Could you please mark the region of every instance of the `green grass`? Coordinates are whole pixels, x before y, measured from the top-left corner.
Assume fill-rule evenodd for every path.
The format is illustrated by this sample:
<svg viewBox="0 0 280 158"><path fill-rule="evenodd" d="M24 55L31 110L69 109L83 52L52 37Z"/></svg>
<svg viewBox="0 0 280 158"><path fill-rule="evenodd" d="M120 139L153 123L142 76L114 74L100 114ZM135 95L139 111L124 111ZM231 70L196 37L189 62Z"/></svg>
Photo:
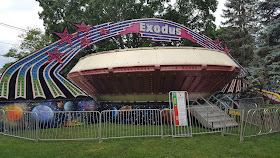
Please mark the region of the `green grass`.
<svg viewBox="0 0 280 158"><path fill-rule="evenodd" d="M220 132L215 134L196 135L192 138L173 138L169 137L163 138L136 138L114 139L104 140L99 144L97 140L83 141L41 141L37 143L33 141L26 140L0 135L0 146L1 150L0 155L1 158L32 157L77 157L142 157L255 157L253 158L262 157L280 157L279 147L280 149L280 134L278 133L256 137L248 138L243 142L240 142L238 136L220 136Z"/></svg>
<svg viewBox="0 0 280 158"><path fill-rule="evenodd" d="M280 103L279 105L275 104L276 105L266 105L262 108L275 108L273 107L278 108L280 107Z"/></svg>

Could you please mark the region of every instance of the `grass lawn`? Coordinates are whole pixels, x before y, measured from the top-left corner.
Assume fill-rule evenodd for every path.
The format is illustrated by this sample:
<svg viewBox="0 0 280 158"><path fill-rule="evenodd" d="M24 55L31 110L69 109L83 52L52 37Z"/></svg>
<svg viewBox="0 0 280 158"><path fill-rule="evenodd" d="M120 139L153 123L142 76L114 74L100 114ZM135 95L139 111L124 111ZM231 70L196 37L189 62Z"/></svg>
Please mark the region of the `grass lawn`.
<svg viewBox="0 0 280 158"><path fill-rule="evenodd" d="M277 133L255 137L246 138L244 142L240 142L238 136L226 136L222 137L219 133L214 134L195 135L193 138L173 138L169 137L161 138L157 137L149 138L135 138L113 139L103 140L103 143L98 143L98 140L79 141L41 141L37 142L16 138L0 135L0 158L33 157L68 157L127 157L255 157L280 157L279 147L280 149L280 134Z"/></svg>
<svg viewBox="0 0 280 158"><path fill-rule="evenodd" d="M280 106L280 104L276 104L274 105L267 105L262 108L279 108Z"/></svg>

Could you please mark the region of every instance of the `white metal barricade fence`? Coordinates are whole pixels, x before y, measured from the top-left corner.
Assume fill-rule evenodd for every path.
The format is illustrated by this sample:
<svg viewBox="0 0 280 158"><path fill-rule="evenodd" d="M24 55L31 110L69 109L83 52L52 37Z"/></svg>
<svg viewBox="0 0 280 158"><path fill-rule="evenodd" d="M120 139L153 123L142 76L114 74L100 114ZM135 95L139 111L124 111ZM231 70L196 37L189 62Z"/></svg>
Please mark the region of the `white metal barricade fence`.
<svg viewBox="0 0 280 158"><path fill-rule="evenodd" d="M4 114L4 120L3 118L4 126L4 132L3 130L4 135L6 135L21 138L31 140L38 141L38 127L37 114L34 112L24 111L20 111L6 110Z"/></svg>
<svg viewBox="0 0 280 158"><path fill-rule="evenodd" d="M4 110L0 109L0 134L4 134L4 128L5 130L4 125L4 112L5 114Z"/></svg>
<svg viewBox="0 0 280 158"><path fill-rule="evenodd" d="M268 108L270 109L264 108L266 109L252 109L248 111L246 118L243 134L243 138L261 135L277 132L279 132L280 130L280 108Z"/></svg>
<svg viewBox="0 0 280 158"><path fill-rule="evenodd" d="M161 135L162 139L164 137L172 136L172 132L174 124L173 121L174 123L174 117L173 110L171 109L169 109L165 108L167 109L163 109L160 111L161 119Z"/></svg>
<svg viewBox="0 0 280 158"><path fill-rule="evenodd" d="M183 126L175 124L175 117L173 109L138 109L116 110L108 110L100 112L96 111L63 111L41 112L37 114L36 112L14 111L6 111L0 110L0 129L2 134L6 135L35 141L42 140L77 140L98 139L101 143L101 139L136 137L165 137L169 136L176 137L190 137L194 134L201 134L222 132L222 135L240 135L240 141L248 137L272 133L280 131L280 112L279 108L261 109L255 109L249 110L245 118L244 110L230 109L226 109L222 111L212 107L190 107L186 109L188 124Z"/></svg>
<svg viewBox="0 0 280 158"><path fill-rule="evenodd" d="M161 136L161 121L160 110L156 109L129 109L127 110L110 110L102 111L101 116L102 114L101 133L101 139L114 138L138 137L146 137Z"/></svg>
<svg viewBox="0 0 280 158"><path fill-rule="evenodd" d="M39 140L80 140L99 139L101 142L100 133L100 116L101 118L100 112L96 111L56 111L54 112L41 112L38 114L39 132Z"/></svg>
<svg viewBox="0 0 280 158"><path fill-rule="evenodd" d="M222 135L239 135L241 142L243 139L243 135L242 137L243 131L242 133L244 126L244 109L242 110L234 109L230 109L226 108L225 111L225 115L223 129Z"/></svg>

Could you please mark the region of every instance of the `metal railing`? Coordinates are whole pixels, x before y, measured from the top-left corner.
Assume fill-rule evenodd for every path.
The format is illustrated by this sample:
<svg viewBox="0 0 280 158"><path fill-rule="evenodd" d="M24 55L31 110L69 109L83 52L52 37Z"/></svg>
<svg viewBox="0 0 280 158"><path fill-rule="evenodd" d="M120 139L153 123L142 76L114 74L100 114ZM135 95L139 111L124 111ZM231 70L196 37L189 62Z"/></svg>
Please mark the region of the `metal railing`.
<svg viewBox="0 0 280 158"><path fill-rule="evenodd" d="M213 104L219 107L219 108L223 110L227 108L228 109L232 109L232 107L231 107L227 104L222 101L213 95L213 96L210 97L215 100L211 103Z"/></svg>
<svg viewBox="0 0 280 158"><path fill-rule="evenodd" d="M245 109L245 111L249 111L251 109L257 109L263 107L264 107L265 103L264 105L264 101L263 97L256 97L254 98L244 98L239 100L240 109Z"/></svg>
<svg viewBox="0 0 280 158"><path fill-rule="evenodd" d="M102 111L101 114L102 118L101 129L101 139L116 138L139 137L146 137L161 136L161 121L160 110L156 109L132 109L130 110L110 110Z"/></svg>
<svg viewBox="0 0 280 158"><path fill-rule="evenodd" d="M243 134L243 138L261 135L277 132L279 132L280 130L280 108L265 108L261 109L253 109L249 110L246 117L244 129Z"/></svg>
<svg viewBox="0 0 280 158"><path fill-rule="evenodd" d="M223 127L222 135L239 135L240 137L240 141L243 141L242 130L243 132L244 124L244 108L243 110L233 109L225 109L225 116L224 121L225 125Z"/></svg>
<svg viewBox="0 0 280 158"><path fill-rule="evenodd" d="M163 109L160 111L161 119L161 135L162 139L164 137L172 136L174 123L174 113L172 109L169 109L165 108L167 109Z"/></svg>
<svg viewBox="0 0 280 158"><path fill-rule="evenodd" d="M19 111L7 110L4 113L3 123L4 122L3 128L4 126L3 134L9 136L21 138L31 140L38 141L38 117L37 113L33 112L25 111Z"/></svg>
<svg viewBox="0 0 280 158"><path fill-rule="evenodd" d="M223 111L217 107L196 107L186 108L188 124L183 126L175 125L175 122L173 109L139 109L117 110L106 110L101 112L95 111L63 111L41 112L37 113L35 112L0 110L0 125L1 133L5 135L36 141L41 140L88 140L97 139L101 142L102 139L136 137L166 137L170 136L175 137L191 137L194 135L221 132L222 135L240 135L241 142L244 138L254 136L272 133L280 131L280 113L279 108L261 109L255 109L249 110L245 118L245 114L244 110L230 109L226 109Z"/></svg>
<svg viewBox="0 0 280 158"><path fill-rule="evenodd" d="M5 130L4 123L4 112L5 114L4 110L0 109L0 134L4 134L4 128Z"/></svg>
<svg viewBox="0 0 280 158"><path fill-rule="evenodd" d="M100 124L101 116L100 112L96 111L56 111L54 112L41 112L38 114L39 132L39 140L84 140L99 139L101 142L100 133Z"/></svg>

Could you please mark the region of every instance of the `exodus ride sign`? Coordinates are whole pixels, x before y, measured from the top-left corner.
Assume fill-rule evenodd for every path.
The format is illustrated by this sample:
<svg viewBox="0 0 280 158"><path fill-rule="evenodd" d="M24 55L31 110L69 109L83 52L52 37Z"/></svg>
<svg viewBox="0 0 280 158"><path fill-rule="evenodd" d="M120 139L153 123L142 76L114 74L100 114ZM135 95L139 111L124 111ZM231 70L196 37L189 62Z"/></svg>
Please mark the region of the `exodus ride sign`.
<svg viewBox="0 0 280 158"><path fill-rule="evenodd" d="M187 118L186 103L185 92L183 91L175 91L177 92L172 92L172 96L173 106L175 118L175 125L178 126L188 126Z"/></svg>
<svg viewBox="0 0 280 158"><path fill-rule="evenodd" d="M180 36L181 34L181 29L176 27L172 26L162 23L140 23L140 31L143 33L154 33L162 35L176 35Z"/></svg>
<svg viewBox="0 0 280 158"><path fill-rule="evenodd" d="M197 42L189 32L182 28L178 26L160 22L139 22L135 23L131 23L129 27L125 28L125 30L119 33L122 34L133 33L137 33L141 34L141 37L148 38L149 38L154 41L159 41L170 42L173 40L179 40L182 38L186 38L194 42Z"/></svg>

